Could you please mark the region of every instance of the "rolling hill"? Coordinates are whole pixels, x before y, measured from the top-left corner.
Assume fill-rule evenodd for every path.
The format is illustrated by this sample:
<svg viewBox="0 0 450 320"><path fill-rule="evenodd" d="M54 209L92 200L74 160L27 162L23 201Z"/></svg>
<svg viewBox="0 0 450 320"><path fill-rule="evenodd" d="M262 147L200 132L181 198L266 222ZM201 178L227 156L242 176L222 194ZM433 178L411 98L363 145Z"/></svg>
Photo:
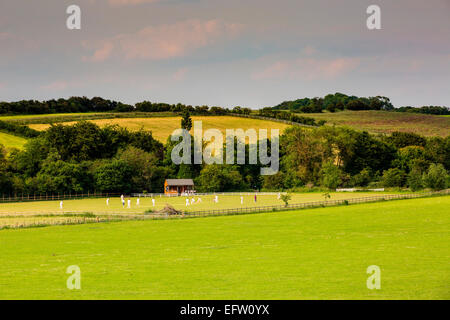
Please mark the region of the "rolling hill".
<svg viewBox="0 0 450 320"><path fill-rule="evenodd" d="M88 120L90 121L99 125L99 126L112 125L116 124L131 130L138 130L141 128L152 131L154 137L158 140L165 143L167 139L174 131L180 127L181 117L161 117L157 118L130 118L106 119ZM261 129L280 129L280 133L290 125L272 121L242 118L230 116L192 116L193 121L203 121L203 131L212 128L218 129L224 134L226 129L236 129L240 128L245 130L252 128L256 130ZM45 130L51 125L47 124L29 124L30 127L36 130ZM73 122L64 122L68 125L75 123Z"/></svg>
<svg viewBox="0 0 450 320"><path fill-rule="evenodd" d="M301 114L320 120L326 120L328 125L342 125L351 127L357 130L365 130L372 133L382 133L389 134L395 131L410 132L426 136L438 136L445 137L450 134L450 118L441 116L401 112L377 111L343 111L341 112L331 113L327 112L321 113Z"/></svg>

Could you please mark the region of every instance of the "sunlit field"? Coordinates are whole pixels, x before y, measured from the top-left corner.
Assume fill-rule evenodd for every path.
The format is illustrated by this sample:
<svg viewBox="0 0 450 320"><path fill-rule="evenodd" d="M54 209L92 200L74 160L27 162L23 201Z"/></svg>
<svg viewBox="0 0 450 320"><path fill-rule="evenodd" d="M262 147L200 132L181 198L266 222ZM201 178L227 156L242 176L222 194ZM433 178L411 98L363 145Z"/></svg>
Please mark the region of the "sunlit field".
<svg viewBox="0 0 450 320"><path fill-rule="evenodd" d="M131 130L136 130L143 129L152 131L154 137L158 140L165 143L173 131L180 128L181 117L162 117L158 118L128 118L108 119L88 120L101 126L116 124L122 127L125 127ZM203 130L212 129L210 128L219 129L224 135L226 129L260 129L279 129L281 134L289 125L283 123L272 121L226 116L192 116L192 121L202 121ZM36 130L46 130L50 125L48 124L31 124L28 126ZM64 125L70 125L76 122L65 122Z"/></svg>
<svg viewBox="0 0 450 320"><path fill-rule="evenodd" d="M155 210L160 210L168 204L181 211L191 211L225 209L245 207L268 206L283 205L282 200L278 200L278 195L257 195L256 203L254 200L254 194L243 194L243 204L241 204L241 200L239 195L218 195L219 202L215 204L213 195L204 196L184 197L155 197L155 207L152 203L152 198L140 198L140 204L137 206L137 198L129 198L131 201L131 207L127 208L128 197L124 208L119 197L110 198L109 207L106 203L106 198L85 199L75 200L63 200L63 210L60 209L60 201L38 201L7 203L1 203L0 208L0 216L15 213L45 214L50 213L76 212L105 213L121 213L119 214L134 213L141 214L150 209ZM290 204L329 200L348 199L390 194L381 192L340 192L330 193L331 198L325 198L323 193L310 192L312 193L298 193L292 194L292 198L289 202ZM186 206L186 197L190 200L189 206ZM195 199L195 203L191 204L191 199ZM197 201L201 197L201 202Z"/></svg>
<svg viewBox="0 0 450 320"><path fill-rule="evenodd" d="M445 137L449 135L450 131L450 118L448 117L415 113L398 112L378 111L346 111L331 113L330 112L307 114L318 120L326 120L328 125L348 126L358 130L365 130L372 133L384 133L389 134L395 131L408 132L416 133L425 136L438 136Z"/></svg>
<svg viewBox="0 0 450 320"><path fill-rule="evenodd" d="M16 148L21 149L23 146L27 141L26 139L13 135L1 132L0 133L0 145L2 145L7 148Z"/></svg>
<svg viewBox="0 0 450 320"><path fill-rule="evenodd" d="M284 212L178 220L135 221L9 230L0 230L0 299L450 299L450 269L449 265L450 251L450 196L385 202ZM366 285L367 269L372 264L381 268L381 290L369 290ZM81 269L81 290L69 290L66 286L68 275L65 270L73 264Z"/></svg>

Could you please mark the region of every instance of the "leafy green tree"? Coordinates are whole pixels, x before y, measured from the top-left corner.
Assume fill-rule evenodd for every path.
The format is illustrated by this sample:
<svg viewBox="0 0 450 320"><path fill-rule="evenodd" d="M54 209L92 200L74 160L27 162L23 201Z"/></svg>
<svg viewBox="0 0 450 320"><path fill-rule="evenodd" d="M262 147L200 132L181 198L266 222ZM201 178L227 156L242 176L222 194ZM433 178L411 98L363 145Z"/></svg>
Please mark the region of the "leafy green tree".
<svg viewBox="0 0 450 320"><path fill-rule="evenodd" d="M232 112L238 114L242 114L243 112L242 107L238 106L235 106L232 110Z"/></svg>
<svg viewBox="0 0 450 320"><path fill-rule="evenodd" d="M405 180L405 176L406 176L404 171L397 168L390 168L392 169L385 170L383 173L382 182L383 180L383 185L386 187L400 187L404 185Z"/></svg>
<svg viewBox="0 0 450 320"><path fill-rule="evenodd" d="M367 110L370 108L368 104L362 99L357 99L350 101L347 105L347 109L350 110Z"/></svg>
<svg viewBox="0 0 450 320"><path fill-rule="evenodd" d="M371 173L369 168L364 168L362 171L351 178L351 184L354 186L364 187L368 185L371 181L372 180Z"/></svg>
<svg viewBox="0 0 450 320"><path fill-rule="evenodd" d="M88 171L87 164L85 163L70 163L60 160L58 154L51 153L47 159L43 162L42 167L36 177L36 181L38 186L38 192L66 193L87 191L92 184L92 178Z"/></svg>
<svg viewBox="0 0 450 320"><path fill-rule="evenodd" d="M194 177L194 173L193 166L189 164L181 164L180 163L179 168L177 175L177 178L182 179L187 179L192 178Z"/></svg>
<svg viewBox="0 0 450 320"><path fill-rule="evenodd" d="M282 194L280 197L280 198L284 203L286 208L288 206L289 202L291 199L292 198L290 194Z"/></svg>
<svg viewBox="0 0 450 320"><path fill-rule="evenodd" d="M298 127L293 127L286 129L280 140L280 147L283 151L280 155L282 168L287 175L286 187L294 187L308 183L315 184L319 182L322 163L329 161L333 157L331 145L324 143L324 138L318 133L322 131L313 131Z"/></svg>
<svg viewBox="0 0 450 320"><path fill-rule="evenodd" d="M425 186L432 189L433 190L441 190L447 188L448 178L448 174L443 165L441 164L431 164L427 172L423 174L423 182Z"/></svg>
<svg viewBox="0 0 450 320"><path fill-rule="evenodd" d="M391 168L391 162L395 159L396 153L395 148L371 136L366 132L360 133L352 130L349 134L349 142L345 145L349 148L342 154L344 166L344 171L353 175L356 174L365 168L370 168L372 172L381 171Z"/></svg>
<svg viewBox="0 0 450 320"><path fill-rule="evenodd" d="M409 174L408 173L407 182L408 186L412 191L416 191L422 189L423 187L423 182L422 175L421 171L417 168L411 170Z"/></svg>
<svg viewBox="0 0 450 320"><path fill-rule="evenodd" d="M7 155L6 149L0 143L0 193L7 193L11 192L11 178L9 174L8 175L6 153Z"/></svg>
<svg viewBox="0 0 450 320"><path fill-rule="evenodd" d="M65 126L60 124L51 126L46 132L43 137L50 149L55 150L60 154L62 160L66 161L71 160L77 161L92 160L103 158L112 158L120 148L125 148L130 145L141 149L147 152L155 152L161 159L163 156L163 145L154 139L151 133L142 129L136 132L131 132L124 128L117 126L108 126L101 128L93 123L85 121L81 121L71 126Z"/></svg>
<svg viewBox="0 0 450 320"><path fill-rule="evenodd" d="M424 147L426 144L426 139L418 134L406 132L400 132L396 131L386 138L387 142L392 144L397 148L403 148L409 146L419 146Z"/></svg>
<svg viewBox="0 0 450 320"><path fill-rule="evenodd" d="M332 113L333 113L337 111L336 104L332 103L330 103L326 108L326 110Z"/></svg>
<svg viewBox="0 0 450 320"><path fill-rule="evenodd" d="M98 190L104 192L108 192L127 193L132 191L132 183L133 171L129 164L123 160L114 160L104 164L97 168L94 175L96 185Z"/></svg>
<svg viewBox="0 0 450 320"><path fill-rule="evenodd" d="M425 149L420 146L405 146L407 147L400 148L397 153L397 158L392 162L392 166L408 172L416 165L420 162L427 162L425 154Z"/></svg>
<svg viewBox="0 0 450 320"><path fill-rule="evenodd" d="M446 169L450 171L450 135L445 138L438 137L433 137L428 139L425 148L425 153L428 160L433 163L439 163L443 164Z"/></svg>
<svg viewBox="0 0 450 320"><path fill-rule="evenodd" d="M156 140L153 136L151 131L145 130L142 127L140 130L133 132L128 131L122 132L122 136L119 138L123 141L119 144L118 148L125 148L130 145L136 148L141 149L146 152L150 153L157 157L160 161L164 155L164 148L163 144Z"/></svg>
<svg viewBox="0 0 450 320"><path fill-rule="evenodd" d="M340 169L335 165L331 162L327 162L323 164L321 174L322 172L322 185L330 189L336 189L341 183L342 182L341 177L342 173Z"/></svg>
<svg viewBox="0 0 450 320"><path fill-rule="evenodd" d="M194 164L194 139L191 134L191 159L190 164L185 164L175 165L172 160L171 156L173 149L179 142L177 141L172 141L169 136L165 144L164 157L162 163L163 166L169 170L168 173L169 177L174 178L192 178L197 177L202 169L202 164Z"/></svg>
<svg viewBox="0 0 450 320"><path fill-rule="evenodd" d="M191 120L190 114L188 109L184 109L182 113L181 126L182 129L187 129L185 130L190 131L192 127L192 118Z"/></svg>
<svg viewBox="0 0 450 320"><path fill-rule="evenodd" d="M264 180L263 184L263 188L269 190L283 190L284 188L284 184L285 174L281 171L280 171L273 175L268 175L264 176L263 180Z"/></svg>
<svg viewBox="0 0 450 320"><path fill-rule="evenodd" d="M40 171L41 165L44 159L46 159L50 150L48 145L46 141L41 137L30 140L26 143L23 150L19 152L13 152L10 156L10 163L12 171L16 172L25 176L26 177L33 177Z"/></svg>
<svg viewBox="0 0 450 320"><path fill-rule="evenodd" d="M146 190L152 192L157 192L161 187L159 184L161 180L160 174L162 173L158 165L159 161L157 156L153 153L149 153L133 146L129 146L125 149L120 149L116 155L116 159L126 162L133 172L132 177L132 182L133 190L140 191Z"/></svg>
<svg viewBox="0 0 450 320"><path fill-rule="evenodd" d="M241 175L235 166L229 165L223 165L213 164L211 165L207 165L201 170L200 175L196 179L196 185L198 190L202 192L234 191L241 190L246 188Z"/></svg>

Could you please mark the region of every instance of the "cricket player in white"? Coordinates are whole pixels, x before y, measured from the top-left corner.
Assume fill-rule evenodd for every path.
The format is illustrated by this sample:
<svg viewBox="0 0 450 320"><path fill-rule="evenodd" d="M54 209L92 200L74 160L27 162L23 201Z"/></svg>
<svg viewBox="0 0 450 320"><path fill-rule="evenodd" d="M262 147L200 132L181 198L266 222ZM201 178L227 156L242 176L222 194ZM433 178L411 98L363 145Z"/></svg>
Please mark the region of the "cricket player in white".
<svg viewBox="0 0 450 320"><path fill-rule="evenodd" d="M244 201L244 200L243 196L240 197L241 203L242 205Z"/></svg>
<svg viewBox="0 0 450 320"><path fill-rule="evenodd" d="M138 207L140 204L140 197L139 199L138 197L136 203Z"/></svg>
<svg viewBox="0 0 450 320"><path fill-rule="evenodd" d="M186 206L189 206L189 200L190 199L186 198Z"/></svg>
<svg viewBox="0 0 450 320"><path fill-rule="evenodd" d="M60 209L63 209L63 201L60 201Z"/></svg>
<svg viewBox="0 0 450 320"><path fill-rule="evenodd" d="M129 198L127 202L128 204L128 206L126 207L131 208L131 201Z"/></svg>
<svg viewBox="0 0 450 320"><path fill-rule="evenodd" d="M153 208L155 205L155 199L152 199Z"/></svg>

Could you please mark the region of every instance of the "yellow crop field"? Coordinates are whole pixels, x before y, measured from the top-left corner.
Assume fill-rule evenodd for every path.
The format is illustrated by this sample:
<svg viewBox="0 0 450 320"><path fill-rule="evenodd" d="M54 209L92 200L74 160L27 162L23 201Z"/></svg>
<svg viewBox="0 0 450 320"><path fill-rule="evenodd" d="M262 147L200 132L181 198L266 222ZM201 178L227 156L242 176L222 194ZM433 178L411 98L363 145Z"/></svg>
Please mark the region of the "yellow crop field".
<svg viewBox="0 0 450 320"><path fill-rule="evenodd" d="M172 134L174 130L180 128L181 117L160 117L158 118L125 118L88 120L91 122L95 123L100 126L113 125L118 125L133 130L143 129L152 131L154 137L161 142L166 142L167 138ZM226 129L236 129L240 128L245 130L252 128L256 130L261 129L265 129L269 130L269 135L271 129L279 129L281 134L289 125L273 121L226 116L193 116L192 121L202 121L203 130L212 129L210 128L219 129L224 135ZM51 125L47 124L30 124L29 127L36 130L45 130ZM74 122L66 122L63 124L67 125L74 124Z"/></svg>

